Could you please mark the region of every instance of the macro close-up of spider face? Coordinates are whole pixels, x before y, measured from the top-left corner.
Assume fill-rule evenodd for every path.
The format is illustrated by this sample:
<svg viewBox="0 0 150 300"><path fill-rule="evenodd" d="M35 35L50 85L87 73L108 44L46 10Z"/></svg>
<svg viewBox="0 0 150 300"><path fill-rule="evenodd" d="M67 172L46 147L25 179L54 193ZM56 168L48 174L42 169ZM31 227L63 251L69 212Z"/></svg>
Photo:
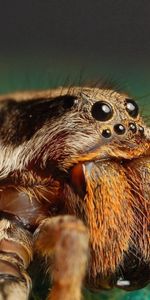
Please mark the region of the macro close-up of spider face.
<svg viewBox="0 0 150 300"><path fill-rule="evenodd" d="M45 267L52 283L52 288L47 299L80 300L82 295L81 288L85 286L92 290L110 289L114 287L118 287L127 290L135 290L146 286L150 280L150 226L149 203L150 191L149 187L150 171L150 129L143 121L136 101L124 93L107 88L79 87L72 86L59 88L52 90L13 93L0 97L0 141L1 155L0 166L1 170L0 177L0 299L28 299L31 292L31 279L28 273L28 268L36 256L43 257L45 261Z"/></svg>

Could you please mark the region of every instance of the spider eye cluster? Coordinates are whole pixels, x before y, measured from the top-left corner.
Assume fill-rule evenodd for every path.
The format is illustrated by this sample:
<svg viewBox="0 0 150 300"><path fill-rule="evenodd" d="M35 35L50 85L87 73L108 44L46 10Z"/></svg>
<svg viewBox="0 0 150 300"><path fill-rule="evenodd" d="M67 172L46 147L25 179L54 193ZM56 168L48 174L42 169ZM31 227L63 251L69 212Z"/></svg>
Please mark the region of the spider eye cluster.
<svg viewBox="0 0 150 300"><path fill-rule="evenodd" d="M114 113L113 108L109 102L101 100L103 101L98 101L93 104L91 109L91 113L94 119L95 119L98 121L105 122L111 119ZM135 118L137 117L139 113L139 109L137 104L134 100L130 99L125 99L125 108L127 112L130 117ZM120 123L118 123L114 125L113 129L115 133L119 135L123 135L126 131L126 129L124 125ZM104 130L103 128L102 135L103 137L107 138L111 137L112 132L111 132L110 128L105 128ZM137 129L137 127L135 123L134 122L130 122L129 125L129 130L133 132L134 133L136 133ZM141 126L141 131L139 127L139 131L142 133L143 128Z"/></svg>

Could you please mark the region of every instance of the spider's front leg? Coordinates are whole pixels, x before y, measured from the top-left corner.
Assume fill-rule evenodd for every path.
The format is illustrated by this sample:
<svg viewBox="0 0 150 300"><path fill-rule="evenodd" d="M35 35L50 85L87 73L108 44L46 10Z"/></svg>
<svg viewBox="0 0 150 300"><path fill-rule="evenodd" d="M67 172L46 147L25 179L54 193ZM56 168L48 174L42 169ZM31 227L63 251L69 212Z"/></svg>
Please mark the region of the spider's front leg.
<svg viewBox="0 0 150 300"><path fill-rule="evenodd" d="M0 300L14 300L18 299L23 300L27 300L30 292L31 285L31 281L29 276L26 271L26 267L27 268L32 258L32 239L31 234L17 223L4 218L0 222Z"/></svg>
<svg viewBox="0 0 150 300"><path fill-rule="evenodd" d="M72 216L59 216L57 217L49 218L44 220L39 227L36 232L35 237L35 247L36 251L47 258L48 262L48 272L52 275L53 287L51 292L48 297L49 300L63 300L61 299L70 300L81 300L81 287L84 277L86 269L88 256L88 234L86 228L81 221Z"/></svg>

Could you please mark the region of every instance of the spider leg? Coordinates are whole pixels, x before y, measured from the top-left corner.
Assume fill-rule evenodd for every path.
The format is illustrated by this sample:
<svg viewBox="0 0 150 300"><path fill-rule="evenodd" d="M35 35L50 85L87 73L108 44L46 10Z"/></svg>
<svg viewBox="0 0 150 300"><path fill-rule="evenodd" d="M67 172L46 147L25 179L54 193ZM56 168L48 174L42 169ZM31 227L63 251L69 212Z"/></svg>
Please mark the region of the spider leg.
<svg viewBox="0 0 150 300"><path fill-rule="evenodd" d="M81 221L72 216L59 216L57 217L49 218L44 220L41 224L37 230L35 234L35 247L36 251L46 257L48 262L48 271L52 276L53 285L52 290L48 297L49 300L63 300L61 299L70 300L81 300L81 289L82 283L84 278L87 265L88 253L88 234L86 228Z"/></svg>
<svg viewBox="0 0 150 300"><path fill-rule="evenodd" d="M17 299L24 300L28 299L31 287L31 281L29 276L26 271L26 267L27 268L32 258L32 239L30 233L14 222L3 218L0 222L0 300L15 300Z"/></svg>

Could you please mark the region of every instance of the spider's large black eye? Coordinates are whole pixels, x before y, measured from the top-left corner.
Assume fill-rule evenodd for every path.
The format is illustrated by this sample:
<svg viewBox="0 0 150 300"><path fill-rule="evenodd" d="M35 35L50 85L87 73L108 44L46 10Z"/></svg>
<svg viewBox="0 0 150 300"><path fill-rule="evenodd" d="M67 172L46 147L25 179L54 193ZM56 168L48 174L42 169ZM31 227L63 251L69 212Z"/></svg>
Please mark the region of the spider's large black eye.
<svg viewBox="0 0 150 300"><path fill-rule="evenodd" d="M110 119L111 119L111 118L113 114L113 110L111 106L111 105L106 102L102 101L97 101L99 102L94 103L92 107L91 111L93 118L94 118L99 121L106 121Z"/></svg>
<svg viewBox="0 0 150 300"><path fill-rule="evenodd" d="M133 100L131 99L126 99L126 109L128 113L131 117L136 118L138 116L139 110L137 103Z"/></svg>

